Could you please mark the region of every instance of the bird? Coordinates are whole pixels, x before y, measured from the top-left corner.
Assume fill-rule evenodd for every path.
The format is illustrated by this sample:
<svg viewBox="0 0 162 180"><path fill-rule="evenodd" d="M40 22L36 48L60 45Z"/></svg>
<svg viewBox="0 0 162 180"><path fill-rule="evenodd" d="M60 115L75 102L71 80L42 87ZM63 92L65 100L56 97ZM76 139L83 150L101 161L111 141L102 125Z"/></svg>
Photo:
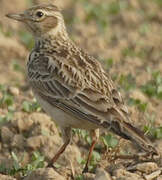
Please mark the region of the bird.
<svg viewBox="0 0 162 180"><path fill-rule="evenodd" d="M71 141L72 137L72 128L78 128L88 130L92 136L92 144L90 148L86 164L82 172L88 172L88 165L95 145L99 136L99 129L106 129L125 139L130 140L148 154L157 155L158 153L156 149L148 138L144 134L141 130L134 126L127 108L121 95L116 85L112 80L110 74L104 69L99 61L77 45L70 38L67 32L61 9L54 4L39 4L27 9L22 13L10 13L6 15L7 17L24 23L32 34L35 40L35 44L28 58L27 67L27 76L29 83L38 102L47 114L53 118L60 128L61 130L64 143L49 163L48 166L52 166L63 152Z"/></svg>

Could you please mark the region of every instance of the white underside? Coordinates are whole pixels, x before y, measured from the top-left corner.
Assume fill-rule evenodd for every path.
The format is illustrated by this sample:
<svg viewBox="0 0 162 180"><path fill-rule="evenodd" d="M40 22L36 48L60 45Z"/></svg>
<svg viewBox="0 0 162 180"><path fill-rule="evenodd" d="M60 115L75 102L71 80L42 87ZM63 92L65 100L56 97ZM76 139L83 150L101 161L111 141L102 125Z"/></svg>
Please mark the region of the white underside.
<svg viewBox="0 0 162 180"><path fill-rule="evenodd" d="M68 127L84 129L88 130L97 129L97 125L86 120L77 118L75 116L71 116L66 113L62 110L53 106L46 101L45 101L37 94L35 94L35 96L38 102L47 114L52 117L53 120L61 127Z"/></svg>

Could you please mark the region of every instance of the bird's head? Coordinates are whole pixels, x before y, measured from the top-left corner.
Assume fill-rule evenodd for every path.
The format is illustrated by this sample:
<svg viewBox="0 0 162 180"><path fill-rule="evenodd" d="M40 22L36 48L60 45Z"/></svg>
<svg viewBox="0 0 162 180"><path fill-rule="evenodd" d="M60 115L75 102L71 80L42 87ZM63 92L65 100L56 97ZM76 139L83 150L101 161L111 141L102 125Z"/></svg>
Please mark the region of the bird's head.
<svg viewBox="0 0 162 180"><path fill-rule="evenodd" d="M57 6L50 4L47 4L43 5L38 5L26 10L22 13L18 14L7 14L6 16L9 18L19 21L23 22L31 31L34 35L34 36L39 37L43 36L45 34L51 34L55 35L59 32L64 30L64 22L63 17L61 13L59 8Z"/></svg>

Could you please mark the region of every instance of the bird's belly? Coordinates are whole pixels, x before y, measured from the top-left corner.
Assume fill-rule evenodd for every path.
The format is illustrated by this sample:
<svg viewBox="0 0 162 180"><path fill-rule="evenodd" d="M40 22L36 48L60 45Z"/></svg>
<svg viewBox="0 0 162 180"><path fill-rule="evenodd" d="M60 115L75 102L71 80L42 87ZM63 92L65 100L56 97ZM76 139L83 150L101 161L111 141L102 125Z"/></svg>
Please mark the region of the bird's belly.
<svg viewBox="0 0 162 180"><path fill-rule="evenodd" d="M46 101L41 97L37 94L35 92L35 96L38 102L47 114L52 117L52 118L59 126L64 127L68 127L84 129L88 130L97 129L97 125L88 121L84 119L80 119L70 115L62 110L52 105Z"/></svg>

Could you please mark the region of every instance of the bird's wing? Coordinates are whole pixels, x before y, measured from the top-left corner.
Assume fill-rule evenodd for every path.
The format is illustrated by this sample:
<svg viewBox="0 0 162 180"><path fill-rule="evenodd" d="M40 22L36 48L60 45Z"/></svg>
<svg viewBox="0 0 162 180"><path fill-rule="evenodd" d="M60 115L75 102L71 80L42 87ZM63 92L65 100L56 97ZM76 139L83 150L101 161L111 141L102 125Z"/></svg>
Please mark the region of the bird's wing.
<svg viewBox="0 0 162 180"><path fill-rule="evenodd" d="M28 65L28 74L29 80L33 87L38 91L45 96L56 99L63 103L67 106L73 107L82 113L93 115L97 116L102 123L108 119L111 114L115 112L115 109L120 109L115 113L123 112L120 114L127 113L127 109L123 102L122 98L120 94L117 90L109 75L104 71L101 65L97 60L92 57L81 51L79 55L74 53L73 56L62 58L58 56L48 56L41 55L38 57L33 54L31 56Z"/></svg>

